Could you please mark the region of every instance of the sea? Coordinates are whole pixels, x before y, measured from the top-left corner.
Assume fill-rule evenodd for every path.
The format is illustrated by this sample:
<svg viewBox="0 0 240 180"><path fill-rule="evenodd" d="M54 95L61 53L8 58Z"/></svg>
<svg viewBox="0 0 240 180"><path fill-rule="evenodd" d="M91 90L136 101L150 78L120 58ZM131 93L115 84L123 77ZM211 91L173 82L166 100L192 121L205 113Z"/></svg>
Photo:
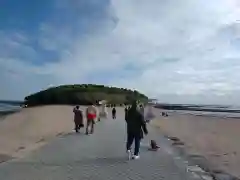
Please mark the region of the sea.
<svg viewBox="0 0 240 180"><path fill-rule="evenodd" d="M0 113L3 112L1 113L5 112L9 112L13 111L13 112L21 109L21 104L24 102L18 101L0 101Z"/></svg>
<svg viewBox="0 0 240 180"><path fill-rule="evenodd" d="M240 113L228 112L213 112L197 111L181 110L168 110L168 112L173 113L185 115L192 115L197 116L208 117L225 118L233 118L240 119Z"/></svg>
<svg viewBox="0 0 240 180"><path fill-rule="evenodd" d="M166 110L163 109L162 111L166 111L170 113L174 113L186 115L202 116L211 117L231 118L235 118L239 119L240 117L240 106L232 106L214 105L199 105L179 104L175 104L170 106L181 106L182 109ZM171 105L169 104L163 104L166 105ZM185 107L186 109L183 108ZM162 103L161 105L163 105Z"/></svg>
<svg viewBox="0 0 240 180"><path fill-rule="evenodd" d="M186 105L188 108L191 107L195 108L195 110L188 110L190 109L183 110L185 109L180 110L165 110L167 111L170 113L184 114L187 115L203 116L212 117L231 118L240 118L240 106L228 106L210 105L190 105L192 106ZM22 101L1 101L0 99L0 114L1 114L5 112L14 112L20 110L21 108ZM212 112L208 110L211 109L218 110L222 111L226 111L224 112ZM181 106L186 106L183 104L181 104ZM202 111L197 111L198 109ZM203 110L206 109L206 111ZM162 110L162 111L166 111L164 110Z"/></svg>

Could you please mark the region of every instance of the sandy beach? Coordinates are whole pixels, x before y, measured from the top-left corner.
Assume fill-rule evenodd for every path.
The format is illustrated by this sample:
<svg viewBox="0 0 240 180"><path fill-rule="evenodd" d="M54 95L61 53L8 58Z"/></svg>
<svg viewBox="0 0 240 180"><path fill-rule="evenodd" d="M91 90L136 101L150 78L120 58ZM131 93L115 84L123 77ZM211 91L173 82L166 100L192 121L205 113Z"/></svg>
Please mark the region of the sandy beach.
<svg viewBox="0 0 240 180"><path fill-rule="evenodd" d="M158 116L152 123L152 125L159 127L161 131L164 135L170 136L177 137L185 143L185 148L189 154L198 154L206 157L209 162L219 169L223 170L240 178L240 140L239 142L240 132L239 130L240 126L240 119L226 118L219 118L199 116L189 115L182 115L175 113L170 113L170 116L164 117L159 116L160 110L155 110L155 112Z"/></svg>
<svg viewBox="0 0 240 180"><path fill-rule="evenodd" d="M0 150L0 154L2 158L20 157L40 147L55 137L62 134L69 133L73 132L73 128L74 126L73 121L72 106L44 106L40 107L30 108L23 109L19 112L6 116L1 117L0 122L0 143L1 145Z"/></svg>
<svg viewBox="0 0 240 180"><path fill-rule="evenodd" d="M240 140L239 142L240 133L239 129L240 125L240 119L204 117L189 115L182 115L175 113L169 113L170 117L164 117L160 116L162 110L154 109L154 112L157 116L157 118L151 122L152 125L161 128L159 129L164 135L177 137L185 143L185 148L189 154L197 154L202 155L208 159L213 164L217 167L236 176L240 177ZM73 106L43 106L41 107L27 108L13 114L4 117L0 117L0 162L8 160L15 157L21 157L39 148L49 142L57 136L70 133L73 133Z"/></svg>

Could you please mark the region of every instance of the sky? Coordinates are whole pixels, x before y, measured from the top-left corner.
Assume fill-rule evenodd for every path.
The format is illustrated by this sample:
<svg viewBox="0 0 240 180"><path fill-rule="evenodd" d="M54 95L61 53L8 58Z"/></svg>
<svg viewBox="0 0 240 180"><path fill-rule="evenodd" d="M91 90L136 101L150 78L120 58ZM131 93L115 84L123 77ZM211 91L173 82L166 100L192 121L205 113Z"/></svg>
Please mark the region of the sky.
<svg viewBox="0 0 240 180"><path fill-rule="evenodd" d="M0 99L21 100L26 96L34 92L42 90L52 86L67 84L87 84L94 83L136 89L152 98L157 98L160 102L177 103L224 104L240 104L240 2L236 0L146 0L45 0L37 1L21 0L17 1L11 0L0 0Z"/></svg>

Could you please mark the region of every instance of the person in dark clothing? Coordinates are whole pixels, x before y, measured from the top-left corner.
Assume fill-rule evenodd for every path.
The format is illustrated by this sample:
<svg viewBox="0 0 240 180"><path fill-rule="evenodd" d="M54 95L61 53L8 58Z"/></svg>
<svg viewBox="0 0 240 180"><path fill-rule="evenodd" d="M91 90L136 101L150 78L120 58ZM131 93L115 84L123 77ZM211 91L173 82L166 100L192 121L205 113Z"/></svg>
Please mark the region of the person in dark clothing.
<svg viewBox="0 0 240 180"><path fill-rule="evenodd" d="M112 110L112 119L116 119L116 110L115 105Z"/></svg>
<svg viewBox="0 0 240 180"><path fill-rule="evenodd" d="M145 122L144 113L144 109L143 105L140 105L139 108L139 110L143 117L143 118ZM141 131L141 137L140 141L144 138L143 131Z"/></svg>
<svg viewBox="0 0 240 180"><path fill-rule="evenodd" d="M125 121L127 117L128 107L125 107L124 111L125 109Z"/></svg>
<svg viewBox="0 0 240 180"><path fill-rule="evenodd" d="M82 126L83 128L83 115L82 110L79 109L79 106L76 106L73 110L74 116L75 130L77 132L77 134Z"/></svg>
<svg viewBox="0 0 240 180"><path fill-rule="evenodd" d="M140 141L143 135L143 131L146 134L148 134L148 131L146 127L146 122L145 124L144 118L141 113L137 110L137 106L136 102L133 102L131 107L128 111L126 119L127 127L127 142L126 146L128 154L129 160L131 157L131 147L134 140L135 144L135 147L133 159L138 159L139 157L139 155Z"/></svg>

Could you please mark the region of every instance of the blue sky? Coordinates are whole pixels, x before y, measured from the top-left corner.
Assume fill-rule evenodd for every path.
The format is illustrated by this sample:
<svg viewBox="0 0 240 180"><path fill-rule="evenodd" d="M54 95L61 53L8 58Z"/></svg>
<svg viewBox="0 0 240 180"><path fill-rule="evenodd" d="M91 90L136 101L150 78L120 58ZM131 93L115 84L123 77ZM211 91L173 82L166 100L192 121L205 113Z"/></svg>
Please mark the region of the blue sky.
<svg viewBox="0 0 240 180"><path fill-rule="evenodd" d="M22 99L30 93L52 86L75 83L94 83L112 85L130 88L135 88L152 97L164 102L183 103L230 104L238 104L240 85L240 5L237 0L214 0L210 2L199 0L170 0L166 1L152 0L71 0L51 0L33 1L21 0L17 1L9 0L2 0L0 4L1 8L0 15L0 99Z"/></svg>

